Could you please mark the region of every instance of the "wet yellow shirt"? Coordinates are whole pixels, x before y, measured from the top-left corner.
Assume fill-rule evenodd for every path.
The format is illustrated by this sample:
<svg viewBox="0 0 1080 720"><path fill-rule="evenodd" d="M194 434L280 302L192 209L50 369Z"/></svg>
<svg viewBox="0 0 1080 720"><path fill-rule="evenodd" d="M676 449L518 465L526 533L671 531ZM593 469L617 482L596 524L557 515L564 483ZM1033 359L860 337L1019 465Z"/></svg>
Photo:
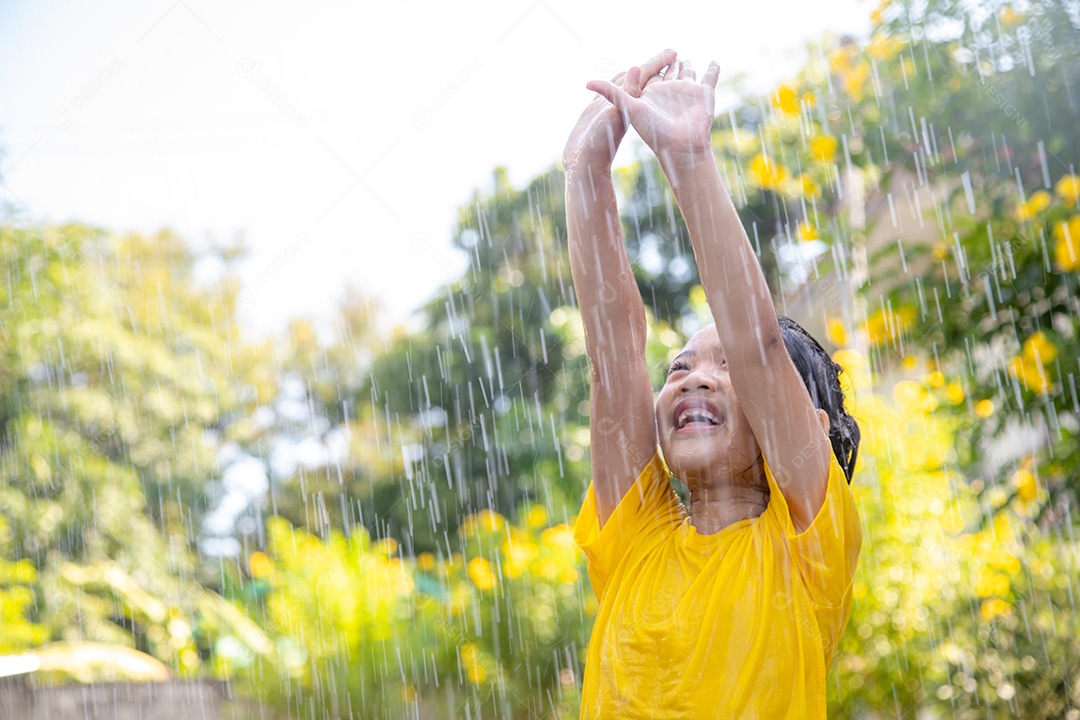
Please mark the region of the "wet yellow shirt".
<svg viewBox="0 0 1080 720"><path fill-rule="evenodd" d="M638 718L759 718L766 720L826 717L826 675L851 605L851 583L862 538L859 518L843 471L833 455L825 502L811 526L800 535L795 532L785 501L766 463L766 474L771 491L768 507L759 518L740 521L711 536L698 534L669 482L669 472L658 451L601 530L592 485L576 522L575 538L586 554L590 579L599 604L585 664L581 717L626 720Z"/></svg>

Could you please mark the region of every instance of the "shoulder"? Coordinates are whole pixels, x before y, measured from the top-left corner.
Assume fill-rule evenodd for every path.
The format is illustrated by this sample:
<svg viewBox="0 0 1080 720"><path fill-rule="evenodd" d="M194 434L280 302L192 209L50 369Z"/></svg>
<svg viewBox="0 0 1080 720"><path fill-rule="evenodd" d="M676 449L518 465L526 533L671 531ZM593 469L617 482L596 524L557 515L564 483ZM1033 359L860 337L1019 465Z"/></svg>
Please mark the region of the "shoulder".
<svg viewBox="0 0 1080 720"><path fill-rule="evenodd" d="M666 537L686 519L686 511L670 483L670 473L658 449L640 473L606 522L601 525L596 505L594 487L590 485L574 527L574 539L585 553L594 590L598 595L621 563L644 550L655 546L655 542Z"/></svg>

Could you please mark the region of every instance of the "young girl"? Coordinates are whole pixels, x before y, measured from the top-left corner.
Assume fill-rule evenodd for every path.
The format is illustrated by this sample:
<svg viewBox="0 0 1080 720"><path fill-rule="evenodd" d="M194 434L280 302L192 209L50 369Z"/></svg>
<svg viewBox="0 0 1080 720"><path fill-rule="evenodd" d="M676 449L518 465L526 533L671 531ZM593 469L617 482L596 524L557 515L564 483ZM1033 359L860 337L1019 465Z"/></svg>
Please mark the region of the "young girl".
<svg viewBox="0 0 1080 720"><path fill-rule="evenodd" d="M852 579L861 543L859 519L848 488L857 453L859 428L844 408L837 366L815 340L790 319L777 317L766 282L716 166L710 143L718 68L713 62L699 84L693 70L669 50L609 81L587 84L598 93L573 130L563 157L567 175L566 209L573 275L591 363L591 443L592 481L575 527L576 538L586 554L591 582L600 605L586 659L582 696L582 718L825 718L826 673L850 609ZM610 173L612 159L629 123L658 157L685 219L714 323L692 337L672 364L655 404L645 359L646 322L643 304L624 248ZM688 513L668 482L672 472L686 484L690 494Z"/></svg>

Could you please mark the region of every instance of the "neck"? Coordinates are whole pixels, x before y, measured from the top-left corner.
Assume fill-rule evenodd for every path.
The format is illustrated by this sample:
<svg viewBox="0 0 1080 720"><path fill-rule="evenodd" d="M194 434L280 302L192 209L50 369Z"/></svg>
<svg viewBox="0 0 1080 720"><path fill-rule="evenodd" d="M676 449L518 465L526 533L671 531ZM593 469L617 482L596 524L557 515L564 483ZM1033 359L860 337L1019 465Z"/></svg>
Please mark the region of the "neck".
<svg viewBox="0 0 1080 720"><path fill-rule="evenodd" d="M740 472L727 474L723 478L711 477L688 478L686 483L690 494L690 514L692 524L700 534L713 534L741 520L759 517L768 505L770 493L761 456L754 463Z"/></svg>

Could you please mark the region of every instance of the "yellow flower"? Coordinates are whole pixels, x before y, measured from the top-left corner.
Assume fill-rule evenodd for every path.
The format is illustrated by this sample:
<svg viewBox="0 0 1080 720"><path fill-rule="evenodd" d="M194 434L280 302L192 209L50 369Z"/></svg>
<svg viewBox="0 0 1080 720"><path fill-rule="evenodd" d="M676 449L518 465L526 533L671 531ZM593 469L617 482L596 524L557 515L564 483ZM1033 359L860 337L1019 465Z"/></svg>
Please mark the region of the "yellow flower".
<svg viewBox="0 0 1080 720"><path fill-rule="evenodd" d="M796 115L799 111L799 101L797 89L785 84L781 84L773 93L771 97L773 105L785 113L791 115Z"/></svg>
<svg viewBox="0 0 1080 720"><path fill-rule="evenodd" d="M555 580L560 576L561 570L558 562L552 558L545 558L537 563L536 570L540 577L550 580Z"/></svg>
<svg viewBox="0 0 1080 720"><path fill-rule="evenodd" d="M1031 470L1025 467L1021 467L1012 476L1011 481L1017 489L1019 496L1024 500L1029 502L1035 499L1038 494L1038 485L1036 476Z"/></svg>
<svg viewBox="0 0 1080 720"><path fill-rule="evenodd" d="M1013 542L1016 537L1011 518L1006 514L998 514L993 521L993 537L996 542L1005 544Z"/></svg>
<svg viewBox="0 0 1080 720"><path fill-rule="evenodd" d="M1073 175L1064 175L1055 185L1055 191L1065 202L1070 207L1080 201L1080 177Z"/></svg>
<svg viewBox="0 0 1080 720"><path fill-rule="evenodd" d="M882 17L884 12L890 4L890 0L882 0L871 14L870 19L871 23L876 26L882 23Z"/></svg>
<svg viewBox="0 0 1080 720"><path fill-rule="evenodd" d="M869 317L863 325L863 330L866 334L869 342L875 346L884 344L895 339L909 329L913 323L915 314L912 307L903 307L898 310L890 312L883 310L879 310Z"/></svg>
<svg viewBox="0 0 1080 720"><path fill-rule="evenodd" d="M527 510L525 517L526 523L529 528L535 529L541 527L547 522L548 516L545 508L541 505L533 505Z"/></svg>
<svg viewBox="0 0 1080 720"><path fill-rule="evenodd" d="M999 17L1002 24L1008 27L1014 26L1020 24L1024 19L1024 15L1018 12L1012 6L1008 6L1000 10Z"/></svg>
<svg viewBox="0 0 1080 720"><path fill-rule="evenodd" d="M965 394L961 384L954 382L947 385L945 394L948 401L952 404L959 404L964 400Z"/></svg>
<svg viewBox="0 0 1080 720"><path fill-rule="evenodd" d="M821 195L821 187L809 176L805 174L800 174L797 179L797 183L798 189L801 195L809 199L818 199Z"/></svg>
<svg viewBox="0 0 1080 720"><path fill-rule="evenodd" d="M1056 347L1047 337L1043 331L1038 331L1026 340L1023 347L1023 354L1025 359L1032 363L1037 363L1045 365L1053 361L1056 357L1057 351Z"/></svg>
<svg viewBox="0 0 1080 720"><path fill-rule="evenodd" d="M914 405L920 403L924 395L924 390L918 383L912 380L904 380L897 383L893 389L894 398L898 405L903 407Z"/></svg>
<svg viewBox="0 0 1080 720"><path fill-rule="evenodd" d="M1010 587L1009 579L1004 575L984 567L980 573L975 586L976 594L980 597L999 596L1004 595L1009 591Z"/></svg>
<svg viewBox="0 0 1080 720"><path fill-rule="evenodd" d="M422 552L417 557L417 565L423 572L429 572L435 569L437 563L434 555L430 552Z"/></svg>
<svg viewBox="0 0 1080 720"><path fill-rule="evenodd" d="M995 410L995 406L992 400L984 399L975 403L974 410L976 416L982 419L986 419L992 416Z"/></svg>
<svg viewBox="0 0 1080 720"><path fill-rule="evenodd" d="M949 245L943 242L939 242L934 245L931 252L933 260L940 262L948 256L949 250Z"/></svg>
<svg viewBox="0 0 1080 720"><path fill-rule="evenodd" d="M708 308L707 297L702 285L698 284L693 286L689 293L689 303L692 309L696 312L700 312Z"/></svg>
<svg viewBox="0 0 1080 720"><path fill-rule="evenodd" d="M1011 607L1008 603L998 598L988 598L981 604L981 615L984 620L989 620L998 616L1010 613Z"/></svg>
<svg viewBox="0 0 1080 720"><path fill-rule="evenodd" d="M859 375L865 374L868 370L866 358L863 354L856 350L851 348L844 348L834 352L832 356L833 361L842 366L844 372L841 379L848 378Z"/></svg>
<svg viewBox="0 0 1080 720"><path fill-rule="evenodd" d="M758 154L750 161L749 172L752 182L763 189L776 189L788 178L789 173L786 168L774 162L763 154Z"/></svg>
<svg viewBox="0 0 1080 720"><path fill-rule="evenodd" d="M460 533L467 536L482 533L488 533L503 529L509 522L500 514L489 509L484 509L474 514L467 515L459 528Z"/></svg>
<svg viewBox="0 0 1080 720"><path fill-rule="evenodd" d="M996 509L1004 506L1007 499L1007 494L1003 489L996 487L989 490L987 494L987 499L991 507Z"/></svg>
<svg viewBox="0 0 1080 720"><path fill-rule="evenodd" d="M488 560L481 557L477 557L469 560L467 572L469 577L477 588L481 590L489 590L493 589L496 583L496 578L494 573Z"/></svg>
<svg viewBox="0 0 1080 720"><path fill-rule="evenodd" d="M830 135L817 135L810 141L809 146L810 152L813 158L827 164L831 162L837 150L838 142L836 138Z"/></svg>
<svg viewBox="0 0 1080 720"><path fill-rule="evenodd" d="M476 645L472 643L466 643L459 648L459 651L462 664L470 681L474 684L478 684L482 682L486 676L486 670L479 664L480 657L478 649Z"/></svg>
<svg viewBox="0 0 1080 720"><path fill-rule="evenodd" d="M252 577L257 578L263 578L270 574L272 568L272 564L268 556L261 552L256 551L249 556L249 567Z"/></svg>
<svg viewBox="0 0 1080 720"><path fill-rule="evenodd" d="M900 38L884 32L879 32L874 34L873 38L867 47L867 54L874 59L880 61L886 61L891 59L897 55L903 49L904 43Z"/></svg>
<svg viewBox="0 0 1080 720"><path fill-rule="evenodd" d="M894 398L897 405L902 411L906 410L921 413L928 413L934 411L938 405L937 400L918 383L911 380L905 380L897 383L893 388Z"/></svg>
<svg viewBox="0 0 1080 720"><path fill-rule="evenodd" d="M820 239L817 229L809 223L804 221L799 224L797 230L797 236L800 241L804 242L808 242Z"/></svg>
<svg viewBox="0 0 1080 720"><path fill-rule="evenodd" d="M849 338L846 326L843 320L837 317L829 317L827 320L827 330L826 328L827 337L832 344L837 347L846 347L849 343Z"/></svg>
<svg viewBox="0 0 1080 720"><path fill-rule="evenodd" d="M393 537L388 537L378 542L376 546L376 550L388 556L396 554L398 547L397 541Z"/></svg>
<svg viewBox="0 0 1080 720"><path fill-rule="evenodd" d="M575 551L577 547L574 537L573 529L568 524L560 524L551 527L542 532L540 538L542 543L552 548Z"/></svg>
<svg viewBox="0 0 1080 720"><path fill-rule="evenodd" d="M539 553L539 549L536 544L529 540L514 542L508 539L503 543L502 548L505 559L504 571L507 577L517 578L526 570L531 562Z"/></svg>
<svg viewBox="0 0 1080 720"><path fill-rule="evenodd" d="M1055 260L1059 267L1067 271L1075 271L1080 270L1080 215L1075 215L1066 222L1061 222L1054 228L1054 235L1057 240L1055 247Z"/></svg>
<svg viewBox="0 0 1080 720"><path fill-rule="evenodd" d="M1049 193L1043 190L1034 192L1027 201L1019 206L1015 212L1015 217L1019 222L1028 221L1034 218L1047 207L1050 205L1051 197Z"/></svg>
<svg viewBox="0 0 1080 720"><path fill-rule="evenodd" d="M1042 365L1030 362L1024 356L1017 356L1012 359L1008 367L1009 374L1018 380L1028 389L1037 394L1046 393L1050 387L1050 381Z"/></svg>
<svg viewBox="0 0 1080 720"><path fill-rule="evenodd" d="M483 667L477 664L473 664L467 668L467 675L469 680L474 684L478 684L482 683L486 676L486 672Z"/></svg>
<svg viewBox="0 0 1080 720"><path fill-rule="evenodd" d="M854 44L846 43L832 52L829 56L828 60L830 69L835 72L841 73L846 71L850 68L852 59L857 51Z"/></svg>
<svg viewBox="0 0 1080 720"><path fill-rule="evenodd" d="M849 72L842 74L843 86L846 93L856 102L862 99L866 82L870 74L870 65L864 61L860 61L851 68Z"/></svg>

